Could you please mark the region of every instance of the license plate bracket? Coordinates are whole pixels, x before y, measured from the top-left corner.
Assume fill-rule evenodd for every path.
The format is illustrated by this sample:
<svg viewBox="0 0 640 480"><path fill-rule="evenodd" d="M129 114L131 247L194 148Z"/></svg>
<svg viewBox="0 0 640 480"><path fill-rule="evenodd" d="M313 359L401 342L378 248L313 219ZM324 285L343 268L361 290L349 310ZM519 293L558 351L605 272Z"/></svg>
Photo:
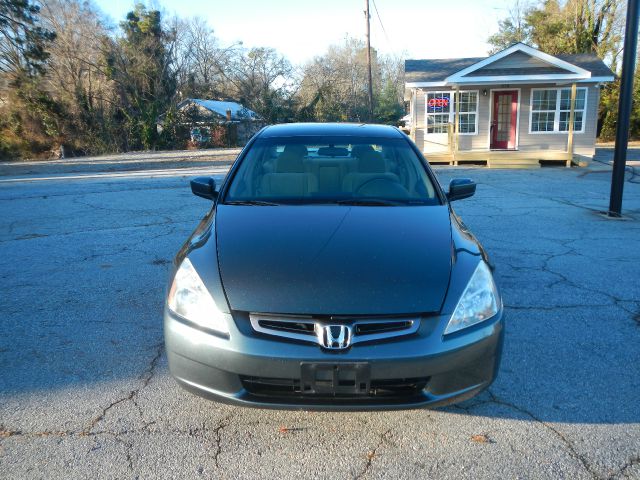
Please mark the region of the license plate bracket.
<svg viewBox="0 0 640 480"><path fill-rule="evenodd" d="M311 363L301 362L301 383L300 387L303 394L318 395L367 395L370 390L370 364L365 362L333 363Z"/></svg>

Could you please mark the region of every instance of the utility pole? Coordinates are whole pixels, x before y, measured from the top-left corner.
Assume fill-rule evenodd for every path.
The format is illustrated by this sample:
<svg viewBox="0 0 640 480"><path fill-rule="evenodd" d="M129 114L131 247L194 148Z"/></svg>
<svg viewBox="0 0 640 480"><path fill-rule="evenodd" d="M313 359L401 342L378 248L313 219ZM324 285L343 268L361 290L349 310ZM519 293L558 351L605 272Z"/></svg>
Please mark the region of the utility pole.
<svg viewBox="0 0 640 480"><path fill-rule="evenodd" d="M628 0L621 79L614 156L609 210L608 215L612 217L620 217L621 213L627 150L632 102L634 73L637 47L638 31L638 24L640 11L639 6L640 0Z"/></svg>
<svg viewBox="0 0 640 480"><path fill-rule="evenodd" d="M367 57L368 79L368 98L369 102L368 109L369 116L368 121L373 123L373 97L372 74L371 58L370 35L370 25L369 4L369 0L365 0L365 8L366 30L366 39Z"/></svg>

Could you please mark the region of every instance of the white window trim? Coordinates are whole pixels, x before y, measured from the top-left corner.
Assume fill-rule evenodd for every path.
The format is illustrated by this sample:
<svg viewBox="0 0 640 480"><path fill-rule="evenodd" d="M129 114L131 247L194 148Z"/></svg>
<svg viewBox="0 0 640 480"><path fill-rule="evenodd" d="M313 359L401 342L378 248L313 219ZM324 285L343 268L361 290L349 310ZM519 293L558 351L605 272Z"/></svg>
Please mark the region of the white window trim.
<svg viewBox="0 0 640 480"><path fill-rule="evenodd" d="M570 131L559 131L560 117L560 112L565 110L560 110L561 95L561 91L567 89L571 90L571 87L560 87L556 88L532 88L530 92L529 113L529 122L528 133L532 135L568 135ZM547 90L557 90L554 120L554 127L553 131L532 131L533 101L533 95L534 91L544 91ZM585 94L584 109L574 109L574 112L580 111L583 113L581 130L574 129L573 134L582 134L585 132L585 128L587 115L588 87L577 87L577 90L584 90ZM546 112L546 110L542 110L541 112Z"/></svg>
<svg viewBox="0 0 640 480"><path fill-rule="evenodd" d="M478 135L479 110L480 94L479 90L461 90L457 93L476 93L476 107L475 111L463 112L458 112L458 115L463 114L475 114L475 125L473 133L463 133L459 132L458 135L461 136L471 136ZM458 103L454 102L454 116L455 114L455 108Z"/></svg>
<svg viewBox="0 0 640 480"><path fill-rule="evenodd" d="M428 116L437 114L439 113L429 113L427 104L428 98L428 94L450 94L450 99L455 99L454 95L457 92L453 90L436 90L434 91L424 91L425 117L425 122L424 135L444 135L444 133L428 133ZM459 132L458 136L474 136L478 135L479 117L479 112L480 94L479 90L459 90L458 93L476 93L476 107L475 111L459 112L463 114L475 114L475 125L473 133L465 133ZM454 123L455 119L456 101L454 100L453 105L450 109L449 116L449 123Z"/></svg>

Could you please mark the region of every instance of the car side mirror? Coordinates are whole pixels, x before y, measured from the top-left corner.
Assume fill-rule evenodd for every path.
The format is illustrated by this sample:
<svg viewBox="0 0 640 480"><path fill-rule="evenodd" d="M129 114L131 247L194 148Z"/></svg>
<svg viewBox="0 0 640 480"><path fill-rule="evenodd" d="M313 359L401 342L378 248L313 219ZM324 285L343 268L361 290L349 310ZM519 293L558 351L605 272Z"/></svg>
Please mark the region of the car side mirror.
<svg viewBox="0 0 640 480"><path fill-rule="evenodd" d="M449 190L447 194L448 201L453 201L462 199L470 197L474 195L476 190L476 185L471 179L465 178L459 178L450 180Z"/></svg>
<svg viewBox="0 0 640 480"><path fill-rule="evenodd" d="M215 180L210 177L197 177L190 181L191 190L194 195L211 200L216 200L218 195L216 188Z"/></svg>

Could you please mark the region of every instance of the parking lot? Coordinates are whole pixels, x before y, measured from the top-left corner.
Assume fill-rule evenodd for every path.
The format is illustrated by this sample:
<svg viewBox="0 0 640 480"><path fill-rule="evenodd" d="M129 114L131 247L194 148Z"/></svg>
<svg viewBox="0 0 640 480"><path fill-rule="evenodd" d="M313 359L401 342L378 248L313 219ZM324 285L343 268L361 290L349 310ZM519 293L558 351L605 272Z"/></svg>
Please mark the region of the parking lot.
<svg viewBox="0 0 640 480"><path fill-rule="evenodd" d="M7 478L452 478L640 478L640 177L626 176L623 219L611 220L597 213L608 207L610 172L605 166L511 170L435 168L442 184L454 176L470 176L479 183L475 197L455 203L456 210L483 243L492 258L508 315L501 373L492 387L475 399L446 409L372 413L328 413L297 411L271 411L227 406L200 399L180 389L169 375L163 345L162 312L167 274L173 256L210 205L189 192L188 177L207 172L222 180L235 151L216 158L197 156L180 164L176 158L144 163L117 161L110 168L72 162L0 167L0 330L0 476Z"/></svg>

